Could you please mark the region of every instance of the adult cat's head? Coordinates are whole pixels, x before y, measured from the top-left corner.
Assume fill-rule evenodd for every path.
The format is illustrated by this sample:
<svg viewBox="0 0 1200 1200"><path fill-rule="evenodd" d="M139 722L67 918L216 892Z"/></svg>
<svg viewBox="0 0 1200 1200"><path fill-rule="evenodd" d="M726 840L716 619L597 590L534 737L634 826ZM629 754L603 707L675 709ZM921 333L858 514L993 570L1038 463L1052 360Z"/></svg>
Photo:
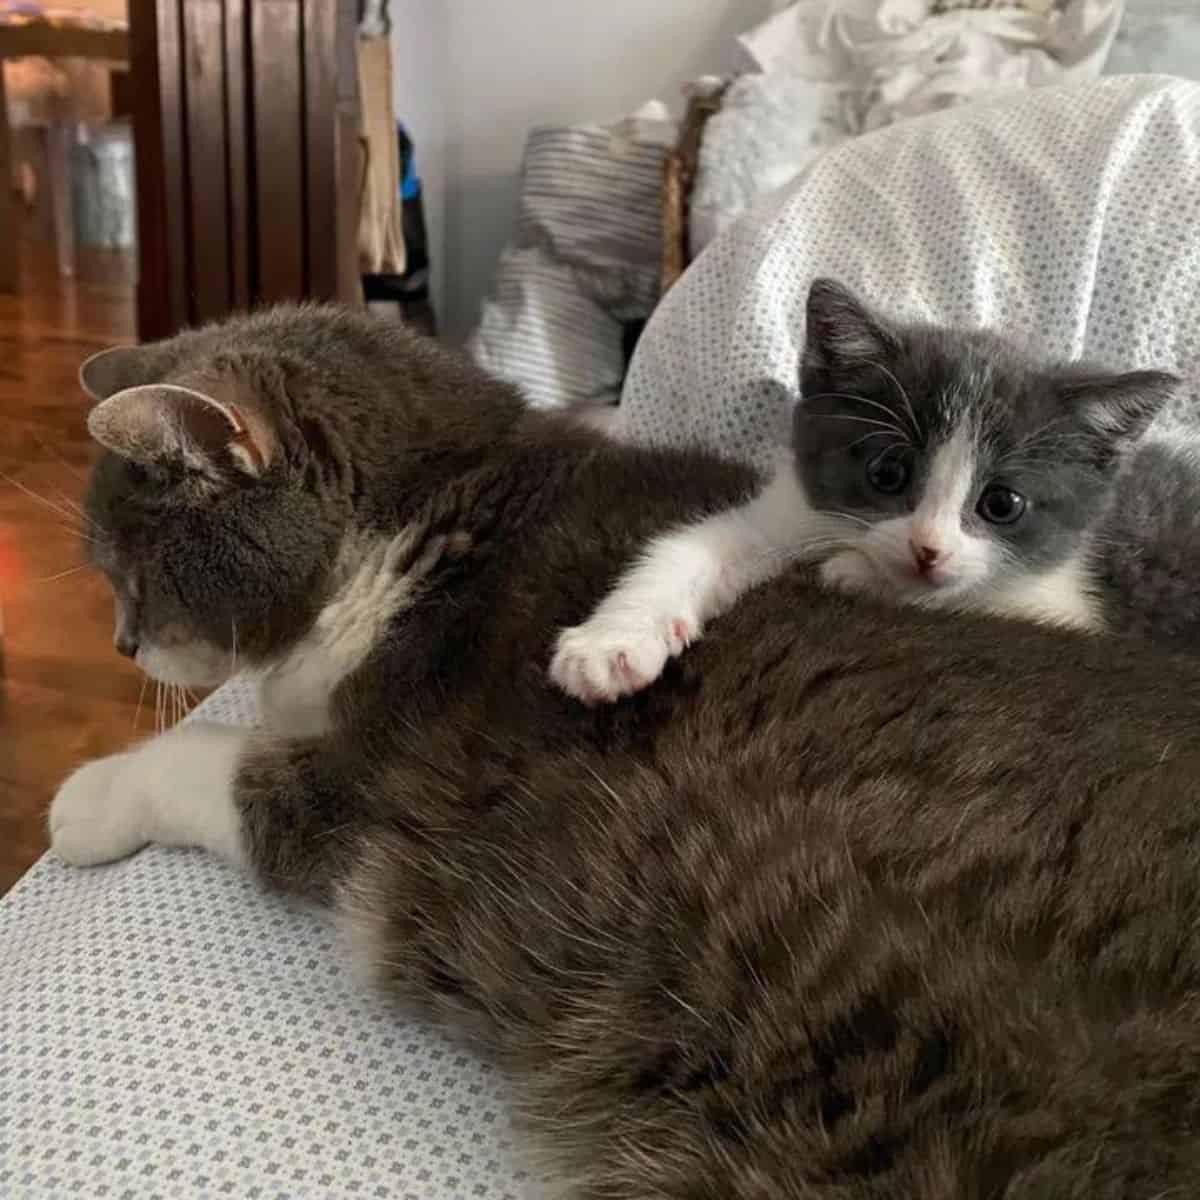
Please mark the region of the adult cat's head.
<svg viewBox="0 0 1200 1200"><path fill-rule="evenodd" d="M433 345L363 314L316 306L280 308L191 331L157 344L108 350L84 363L80 381L96 403L88 418L89 431L106 450L95 467L86 497L90 554L115 589L115 644L155 679L194 686L212 685L226 678L238 662L267 663L305 633L326 597L328 577L351 532L388 526L420 490L422 464L436 459L439 443L485 441L515 416L516 398Z"/></svg>
<svg viewBox="0 0 1200 1200"><path fill-rule="evenodd" d="M1178 386L1174 376L1153 370L1114 374L1074 365L1041 366L1012 344L990 334L895 322L873 311L838 283L818 279L810 289L800 402L794 417L794 445L799 476L814 508L847 516L839 581L915 602L973 602L991 591L1065 563L1079 550L1085 533L1105 509L1123 453L1143 432Z"/></svg>

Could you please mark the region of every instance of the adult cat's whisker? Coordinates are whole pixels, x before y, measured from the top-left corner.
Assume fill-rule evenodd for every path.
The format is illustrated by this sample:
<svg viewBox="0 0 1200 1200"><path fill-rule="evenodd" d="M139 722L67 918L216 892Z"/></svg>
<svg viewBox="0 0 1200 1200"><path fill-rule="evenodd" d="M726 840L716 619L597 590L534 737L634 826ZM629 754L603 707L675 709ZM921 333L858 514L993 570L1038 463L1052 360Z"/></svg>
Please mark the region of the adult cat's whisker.
<svg viewBox="0 0 1200 1200"><path fill-rule="evenodd" d="M82 520L99 529L98 523L91 518L78 503L66 495L61 489L55 488L55 494L60 502L64 504Z"/></svg>
<svg viewBox="0 0 1200 1200"><path fill-rule="evenodd" d="M102 540L82 529L82 527L66 524L64 520L59 527L77 539L94 545L98 545L102 544Z"/></svg>
<svg viewBox="0 0 1200 1200"><path fill-rule="evenodd" d="M136 733L138 727L140 716L145 695L149 682L149 676L143 674L142 684L140 690L134 717L133 728Z"/></svg>
<svg viewBox="0 0 1200 1200"><path fill-rule="evenodd" d="M57 581L88 569L92 565L89 563L84 563L49 576L40 578L34 581L40 584Z"/></svg>
<svg viewBox="0 0 1200 1200"><path fill-rule="evenodd" d="M34 433L31 436L40 449L56 458L71 475L81 482L86 482L86 476L71 465L63 455L52 446Z"/></svg>
<svg viewBox="0 0 1200 1200"><path fill-rule="evenodd" d="M69 522L75 522L80 514L74 513L35 491L5 472L0 471L0 479L8 483L32 499L54 512Z"/></svg>

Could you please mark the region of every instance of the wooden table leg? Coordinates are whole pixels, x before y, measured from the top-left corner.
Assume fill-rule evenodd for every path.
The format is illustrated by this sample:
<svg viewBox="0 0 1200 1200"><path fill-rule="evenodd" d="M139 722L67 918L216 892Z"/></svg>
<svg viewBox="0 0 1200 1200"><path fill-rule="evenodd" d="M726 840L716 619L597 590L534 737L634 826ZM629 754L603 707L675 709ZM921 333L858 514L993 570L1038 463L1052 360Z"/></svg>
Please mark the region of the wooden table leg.
<svg viewBox="0 0 1200 1200"><path fill-rule="evenodd" d="M3 60L0 58L0 293L16 293L18 286L18 216L13 194L13 175L7 103L3 72Z"/></svg>
<svg viewBox="0 0 1200 1200"><path fill-rule="evenodd" d="M60 275L65 278L74 277L76 265L73 201L71 187L71 151L75 141L73 124L57 120L51 122L47 130L48 170L52 205L56 253Z"/></svg>

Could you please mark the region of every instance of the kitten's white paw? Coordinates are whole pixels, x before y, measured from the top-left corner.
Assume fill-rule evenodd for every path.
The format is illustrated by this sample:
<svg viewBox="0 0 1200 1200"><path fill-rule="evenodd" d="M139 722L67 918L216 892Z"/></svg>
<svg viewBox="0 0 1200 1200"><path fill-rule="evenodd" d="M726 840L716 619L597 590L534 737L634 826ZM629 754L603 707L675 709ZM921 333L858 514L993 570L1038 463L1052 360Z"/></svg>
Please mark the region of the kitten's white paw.
<svg viewBox="0 0 1200 1200"><path fill-rule="evenodd" d="M82 766L61 785L49 809L49 826L52 848L61 859L73 866L95 865L126 857L150 841L145 828L145 797L123 777L133 755L121 754L95 760Z"/></svg>
<svg viewBox="0 0 1200 1200"><path fill-rule="evenodd" d="M668 658L676 656L701 636L699 622L680 616L659 619L623 620L595 617L581 625L563 630L558 639L549 672L551 680L568 694L588 704L615 700L648 687L660 676Z"/></svg>
<svg viewBox="0 0 1200 1200"><path fill-rule="evenodd" d="M874 590L878 585L877 571L868 557L860 552L851 550L839 553L825 562L820 569L820 578L823 585L830 589L850 593L860 593Z"/></svg>

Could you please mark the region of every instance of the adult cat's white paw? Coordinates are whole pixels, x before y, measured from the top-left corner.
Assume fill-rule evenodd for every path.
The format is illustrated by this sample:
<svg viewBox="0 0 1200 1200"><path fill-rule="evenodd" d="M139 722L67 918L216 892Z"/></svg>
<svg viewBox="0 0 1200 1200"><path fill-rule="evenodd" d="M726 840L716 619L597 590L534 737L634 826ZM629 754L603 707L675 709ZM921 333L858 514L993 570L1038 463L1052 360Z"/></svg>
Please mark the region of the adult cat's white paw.
<svg viewBox="0 0 1200 1200"><path fill-rule="evenodd" d="M61 859L73 866L98 865L128 856L150 840L145 827L146 805L144 795L122 778L133 756L122 754L95 760L79 768L61 785L50 807L49 824L52 848Z"/></svg>
<svg viewBox="0 0 1200 1200"><path fill-rule="evenodd" d="M61 787L51 806L49 818L52 848L70 865L92 865L124 857L148 842L206 848L236 863L245 859L240 816L234 801L233 784L240 754L250 736L248 732L194 721L144 743L132 752L91 762L78 770Z"/></svg>
<svg viewBox="0 0 1200 1200"><path fill-rule="evenodd" d="M549 672L551 680L568 694L588 704L615 700L648 687L660 676L668 658L676 656L701 636L700 623L680 616L657 619L615 618L596 616L581 625L563 630L558 639Z"/></svg>

